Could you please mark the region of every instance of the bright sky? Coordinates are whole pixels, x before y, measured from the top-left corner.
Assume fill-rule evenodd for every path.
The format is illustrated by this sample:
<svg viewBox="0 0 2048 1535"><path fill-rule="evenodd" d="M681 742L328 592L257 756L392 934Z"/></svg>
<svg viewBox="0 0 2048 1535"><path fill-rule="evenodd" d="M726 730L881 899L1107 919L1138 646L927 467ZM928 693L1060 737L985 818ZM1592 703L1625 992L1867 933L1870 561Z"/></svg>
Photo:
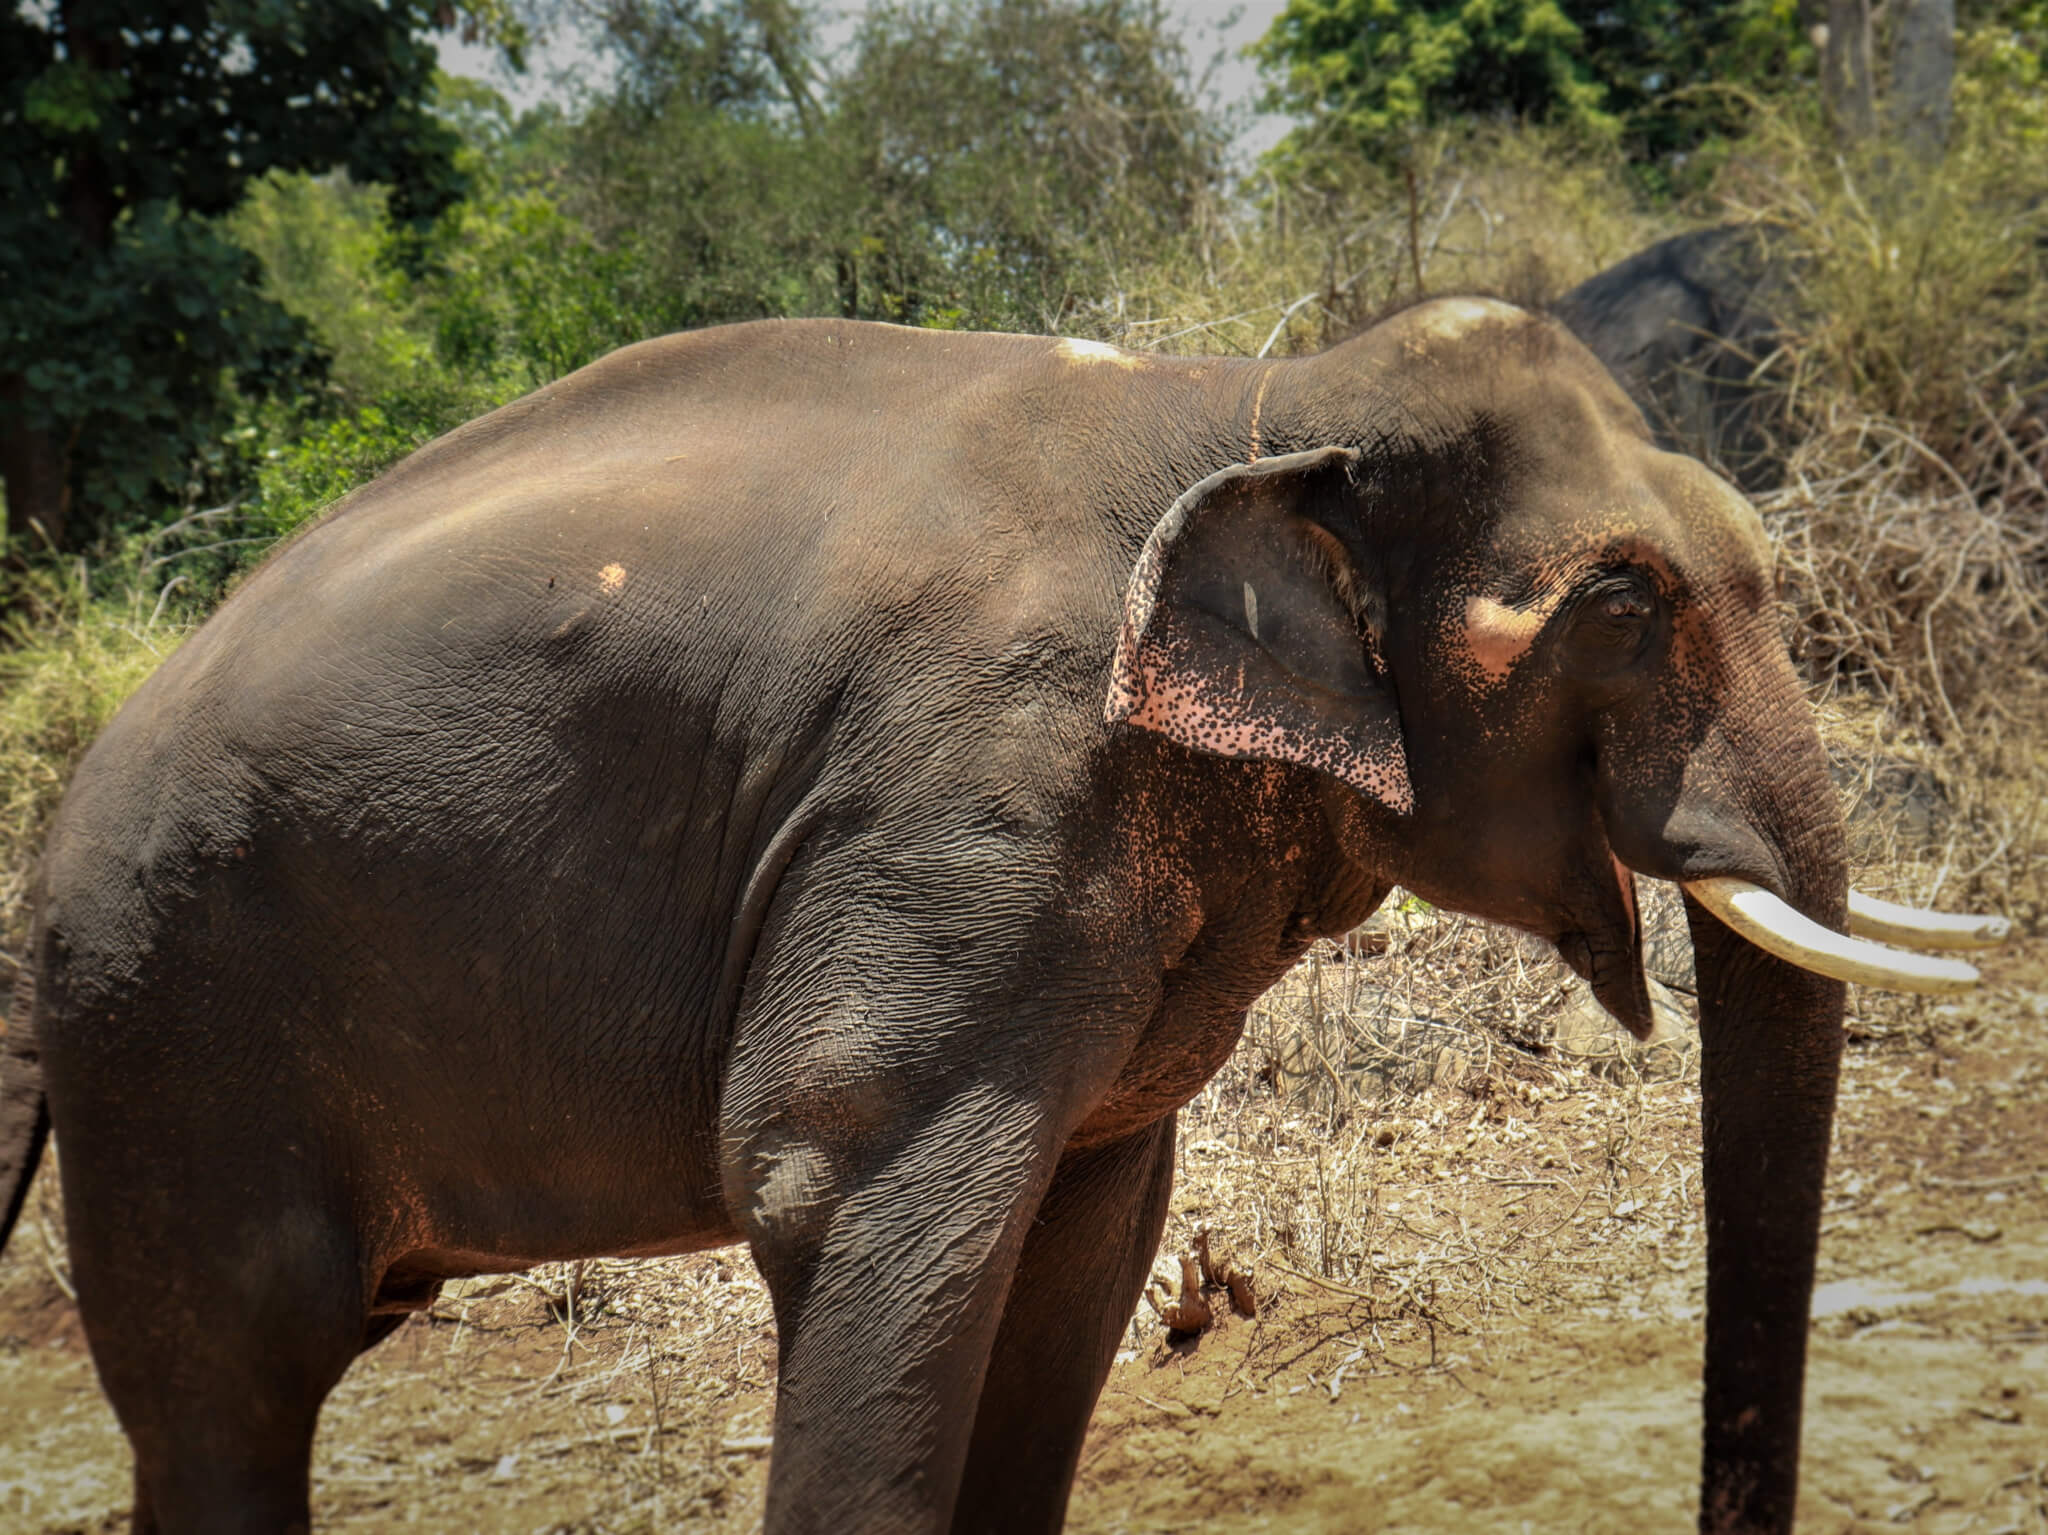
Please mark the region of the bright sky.
<svg viewBox="0 0 2048 1535"><path fill-rule="evenodd" d="M1211 107L1239 109L1243 125L1235 145L1239 156L1246 161L1278 140L1286 127L1285 119L1249 111L1261 83L1252 65L1240 56L1243 48L1262 36L1285 0L1172 0L1167 11L1179 20L1198 77L1206 67ZM530 60L526 78L511 77L500 68L492 50L444 37L439 44L442 66L451 73L484 79L501 90L519 107L559 94L554 79L562 75L592 87L603 83L593 76L598 64L578 38L560 37ZM855 0L824 27L824 43L834 47L850 36L863 7Z"/></svg>

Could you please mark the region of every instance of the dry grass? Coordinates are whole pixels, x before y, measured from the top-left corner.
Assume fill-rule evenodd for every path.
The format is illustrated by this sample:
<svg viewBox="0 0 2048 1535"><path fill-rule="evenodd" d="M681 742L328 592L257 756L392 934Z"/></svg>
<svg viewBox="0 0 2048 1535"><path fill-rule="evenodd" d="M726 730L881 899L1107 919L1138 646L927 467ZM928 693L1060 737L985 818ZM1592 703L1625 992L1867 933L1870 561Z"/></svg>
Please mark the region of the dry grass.
<svg viewBox="0 0 2048 1535"><path fill-rule="evenodd" d="M1440 132L1416 148L1412 179L1360 161L1317 186L1269 187L1255 217L1217 224L1191 243L1179 260L1129 274L1118 287L1062 319L1068 331L1143 350L1268 356L1316 350L1346 336L1393 304L1429 292L1487 291L1523 303L1544 304L1574 284L1681 226L1638 205L1619 166L1539 127Z"/></svg>
<svg viewBox="0 0 2048 1535"><path fill-rule="evenodd" d="M26 934L26 892L44 828L79 758L128 697L189 631L185 624L168 619L160 593L101 591L112 585L81 560L12 578L13 613L0 632L0 994L4 994L13 968L12 949Z"/></svg>
<svg viewBox="0 0 2048 1535"><path fill-rule="evenodd" d="M1985 439L1974 462L1959 468L1891 420L1835 405L1791 457L1789 486L1761 505L1778 541L1795 657L1829 691L1857 690L1876 697L1901 723L1976 753L1984 731L2038 722L2039 701L2014 685L2048 670L2048 489L2040 470L2048 461L2048 428L2009 406L2004 421L1985 410ZM2032 456L2007 447L2017 430L2035 437Z"/></svg>
<svg viewBox="0 0 2048 1535"><path fill-rule="evenodd" d="M2048 101L2039 88L2039 67L1976 35L1966 37L1951 146L1939 166L1922 166L1895 152L1844 153L1791 106L1758 110L1756 133L1728 163L1717 190L1729 214L1759 224L1779 283L1780 349L1757 366L1787 390L1787 489L1762 505L1778 543L1796 655L1827 696L1856 692L1879 700L1902 734L1922 734L1952 753L1952 773L2011 772L2007 739L2041 725L2043 699L2032 683L2048 670L2048 326Z"/></svg>

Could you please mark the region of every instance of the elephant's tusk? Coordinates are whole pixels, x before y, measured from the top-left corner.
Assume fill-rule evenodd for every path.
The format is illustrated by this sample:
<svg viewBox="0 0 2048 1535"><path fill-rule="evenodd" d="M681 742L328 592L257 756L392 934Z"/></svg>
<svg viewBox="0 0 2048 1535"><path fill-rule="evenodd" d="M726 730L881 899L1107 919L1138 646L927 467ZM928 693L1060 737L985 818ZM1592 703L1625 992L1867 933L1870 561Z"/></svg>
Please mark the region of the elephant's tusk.
<svg viewBox="0 0 2048 1535"><path fill-rule="evenodd" d="M1933 949L1974 949L1995 947L2010 938L2010 919L1997 915L1953 914L1918 909L1874 898L1852 889L1848 898L1848 930L1853 934L1889 943Z"/></svg>
<svg viewBox="0 0 2048 1535"><path fill-rule="evenodd" d="M1748 881L1732 877L1712 877L1685 883L1684 889L1734 931L1769 952L1799 967L1840 980L1887 989L1936 994L1962 992L1976 985L1980 973L1966 962L1889 949L1866 939L1839 934L1802 915L1778 897Z"/></svg>

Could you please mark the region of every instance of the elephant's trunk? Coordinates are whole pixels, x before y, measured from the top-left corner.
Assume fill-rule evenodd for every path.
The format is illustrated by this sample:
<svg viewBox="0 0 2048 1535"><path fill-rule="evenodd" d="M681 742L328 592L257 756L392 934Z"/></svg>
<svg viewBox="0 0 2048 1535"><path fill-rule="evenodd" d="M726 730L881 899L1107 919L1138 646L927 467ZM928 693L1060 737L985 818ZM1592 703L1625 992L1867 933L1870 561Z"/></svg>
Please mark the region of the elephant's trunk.
<svg viewBox="0 0 2048 1535"><path fill-rule="evenodd" d="M1791 1530L1796 1497L1804 1360L1825 1173L1843 1038L1844 986L1754 948L1688 895L1687 910L1695 945L1701 1014L1704 1169L1707 1228L1707 1330L1704 1391L1704 1467L1700 1529L1713 1535ZM1778 766L1759 830L1778 847L1791 905L1837 932L1845 925L1847 892L1840 826L1818 739L1809 739L1793 772Z"/></svg>

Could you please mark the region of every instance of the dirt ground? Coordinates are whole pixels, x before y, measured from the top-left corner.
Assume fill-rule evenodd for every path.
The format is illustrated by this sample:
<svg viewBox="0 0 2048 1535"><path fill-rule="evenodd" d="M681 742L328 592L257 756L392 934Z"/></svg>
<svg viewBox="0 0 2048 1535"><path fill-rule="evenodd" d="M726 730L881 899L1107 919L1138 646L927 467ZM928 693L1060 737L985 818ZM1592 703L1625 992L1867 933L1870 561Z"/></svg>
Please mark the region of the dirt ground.
<svg viewBox="0 0 2048 1535"><path fill-rule="evenodd" d="M1696 1079L1681 1050L1656 1070L1577 1065L1516 1053L1439 1071L1437 1084L1324 1117L1292 1115L1247 1062L1185 1112L1181 1172L1161 1275L1202 1226L1256 1278L1257 1318L1229 1316L1199 1339L1174 1339L1142 1308L1098 1410L1070 1515L1074 1531L1631 1531L1690 1527L1695 1494L1702 1281ZM1801 1528L1805 1531L2048 1532L2048 941L2034 939L1988 961L1986 988L1963 1006L1914 1005L1853 1027L1812 1329ZM597 1263L462 1284L357 1365L330 1400L318 1446L315 1507L323 1528L591 1532L757 1527L767 1458L774 1348L765 1295L741 1252L648 1263ZM0 1530L49 1534L124 1527L127 1452L97 1386L63 1282L48 1178L0 1267Z"/></svg>

